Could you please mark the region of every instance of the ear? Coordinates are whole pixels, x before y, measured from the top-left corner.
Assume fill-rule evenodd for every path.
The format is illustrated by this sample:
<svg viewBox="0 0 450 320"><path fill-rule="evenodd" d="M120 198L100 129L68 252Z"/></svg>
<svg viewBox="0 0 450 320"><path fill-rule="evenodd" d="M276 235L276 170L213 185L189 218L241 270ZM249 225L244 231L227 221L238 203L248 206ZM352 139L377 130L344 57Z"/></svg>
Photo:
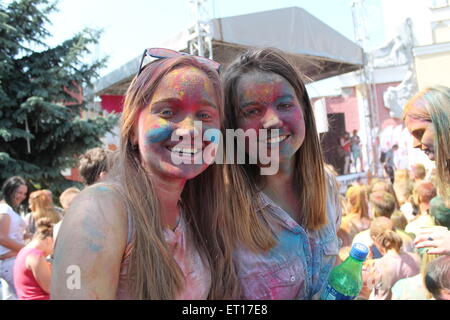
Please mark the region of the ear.
<svg viewBox="0 0 450 320"><path fill-rule="evenodd" d="M99 175L98 181L99 180L100 181L104 179L106 177L107 173L108 172L102 171Z"/></svg>
<svg viewBox="0 0 450 320"><path fill-rule="evenodd" d="M450 300L450 289L442 288L444 289L441 289L439 296L440 300Z"/></svg>

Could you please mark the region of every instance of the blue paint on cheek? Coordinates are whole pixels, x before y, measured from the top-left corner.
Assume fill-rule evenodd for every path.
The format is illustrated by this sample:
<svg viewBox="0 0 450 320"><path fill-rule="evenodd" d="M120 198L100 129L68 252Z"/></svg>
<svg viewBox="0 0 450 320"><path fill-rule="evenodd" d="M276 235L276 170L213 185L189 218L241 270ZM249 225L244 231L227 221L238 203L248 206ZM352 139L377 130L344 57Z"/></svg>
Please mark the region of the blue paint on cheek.
<svg viewBox="0 0 450 320"><path fill-rule="evenodd" d="M207 129L204 134L204 140L212 142L212 143L219 144L221 135L221 131L219 129L211 128L209 129Z"/></svg>
<svg viewBox="0 0 450 320"><path fill-rule="evenodd" d="M284 156L293 156L295 153L294 149L291 145L287 145L283 148L281 148L281 155Z"/></svg>
<svg viewBox="0 0 450 320"><path fill-rule="evenodd" d="M164 126L159 128L153 129L148 132L146 136L147 141L151 142L152 143L158 143L163 141L167 139L172 135L173 129L172 128L168 126Z"/></svg>

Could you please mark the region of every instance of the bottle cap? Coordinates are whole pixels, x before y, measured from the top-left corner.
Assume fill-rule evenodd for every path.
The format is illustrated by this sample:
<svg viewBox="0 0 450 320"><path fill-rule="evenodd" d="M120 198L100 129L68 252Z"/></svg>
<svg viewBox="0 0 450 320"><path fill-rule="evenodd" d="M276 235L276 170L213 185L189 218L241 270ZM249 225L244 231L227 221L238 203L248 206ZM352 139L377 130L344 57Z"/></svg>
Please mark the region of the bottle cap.
<svg viewBox="0 0 450 320"><path fill-rule="evenodd" d="M369 250L367 246L363 244L359 243L355 243L352 247L350 252L350 256L355 259L362 261L364 261L366 258L369 252Z"/></svg>

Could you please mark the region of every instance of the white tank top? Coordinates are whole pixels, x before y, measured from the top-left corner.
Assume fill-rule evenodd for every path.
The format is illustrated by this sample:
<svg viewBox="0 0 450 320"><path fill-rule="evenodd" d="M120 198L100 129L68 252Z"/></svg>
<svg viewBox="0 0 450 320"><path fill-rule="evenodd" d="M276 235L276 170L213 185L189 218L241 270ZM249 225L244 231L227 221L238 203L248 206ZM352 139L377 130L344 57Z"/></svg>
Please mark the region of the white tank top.
<svg viewBox="0 0 450 320"><path fill-rule="evenodd" d="M1 202L0 205L0 214L7 214L10 218L10 223L8 237L16 242L24 244L24 238L23 240L24 233L26 226L25 222L20 215L15 212L7 203ZM0 255L4 254L12 250L0 245Z"/></svg>

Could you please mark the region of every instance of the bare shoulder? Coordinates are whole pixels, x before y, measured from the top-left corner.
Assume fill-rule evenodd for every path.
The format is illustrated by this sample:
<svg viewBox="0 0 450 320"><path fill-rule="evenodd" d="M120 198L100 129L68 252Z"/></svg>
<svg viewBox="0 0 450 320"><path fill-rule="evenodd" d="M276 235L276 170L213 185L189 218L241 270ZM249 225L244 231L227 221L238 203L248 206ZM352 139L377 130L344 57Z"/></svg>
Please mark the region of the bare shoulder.
<svg viewBox="0 0 450 320"><path fill-rule="evenodd" d="M55 245L52 284L52 296L58 299L73 298L89 299L93 298L106 299L113 299L117 286L121 262L126 246L128 226L127 215L123 199L117 191L105 184L99 184L85 189L77 196L64 218ZM80 289L69 290L66 282L68 271L78 270L82 281Z"/></svg>
<svg viewBox="0 0 450 320"><path fill-rule="evenodd" d="M27 256L25 260L26 262L26 266L34 268L41 263L46 262L46 261L45 257L41 254L30 252Z"/></svg>
<svg viewBox="0 0 450 320"><path fill-rule="evenodd" d="M123 199L117 190L106 184L96 184L96 185L86 188L75 198L63 220L63 225L70 223L79 223L86 224L86 222L95 223L95 222L108 225L118 224L123 227L125 222L127 221L127 217Z"/></svg>

